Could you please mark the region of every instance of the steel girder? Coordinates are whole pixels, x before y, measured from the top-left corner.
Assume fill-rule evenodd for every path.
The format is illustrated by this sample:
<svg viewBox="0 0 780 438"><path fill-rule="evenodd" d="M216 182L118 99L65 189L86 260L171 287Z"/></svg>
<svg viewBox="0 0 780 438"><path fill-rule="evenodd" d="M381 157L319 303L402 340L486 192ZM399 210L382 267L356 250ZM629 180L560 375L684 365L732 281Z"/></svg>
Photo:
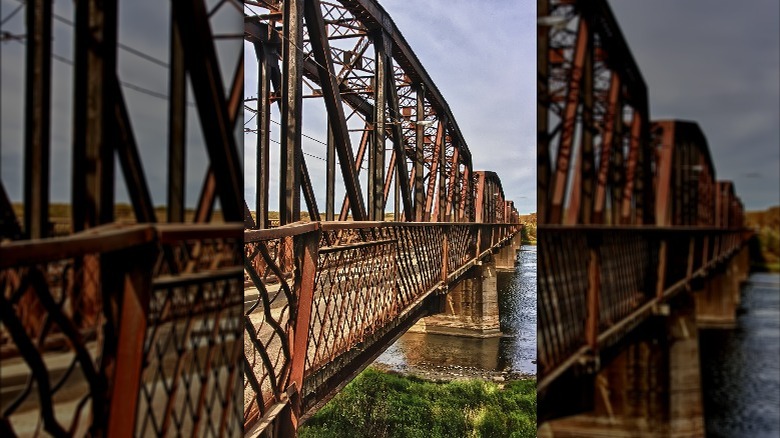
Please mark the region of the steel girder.
<svg viewBox="0 0 780 438"><path fill-rule="evenodd" d="M257 125L244 131L257 133L258 160L255 204L257 223L247 224L261 229L269 227L269 178L276 171L280 177L280 225L301 220L299 194L303 192L310 219L318 221L321 216L315 198L315 188L323 187L326 197L324 216L328 220L383 220L388 209L404 221L475 221L476 214L471 194L475 191L471 153L447 103L387 13L374 1L301 1L248 2L245 8L245 40L253 46L258 62L258 96L246 99L245 110L257 114ZM327 123L318 127L320 135L312 135L302 124L303 106L312 99L319 100L326 106ZM310 179L306 164L311 157L327 161L324 185ZM325 158L303 150L301 138L321 143L326 151ZM271 143L278 143L280 148L279 169L272 169L270 158ZM346 193L339 215L336 211L335 192L341 189ZM335 176L336 160L340 167L341 179ZM391 197L397 202L394 207L386 205ZM301 86L283 85L290 82Z"/></svg>
<svg viewBox="0 0 780 438"><path fill-rule="evenodd" d="M24 82L24 115L23 224L16 218L5 188L0 183L0 237L16 241L0 244L0 309L3 361L12 360L29 366L25 387L0 416L0 436L26 435L28 425L58 436L144 434L139 424L159 420L160 434L197 432L198 428L232 434L242 425L235 410L239 367L235 367L240 348L241 276L242 169L235 133L243 86L243 57L217 56L215 30L225 14L241 15L237 2L221 2L207 9L204 0L171 1L170 56L163 62L121 43L117 32L120 12L117 1L86 0L74 2L72 18L54 15L51 1L26 1L26 63ZM132 118L147 108L137 108L123 95L127 87L151 95L169 105L168 136L168 176L159 191L168 195L167 220L178 224L159 225L151 194L155 179L147 178ZM194 221L210 224L184 224L185 154L193 146L184 135L188 111L199 116L209 168ZM169 97L125 82L116 60L120 48L167 68L157 77L171 86ZM71 168L70 218L55 228L49 215L53 147L69 151L70 159L55 164ZM211 322L211 342L205 351L189 330L176 335L177 347L154 345L173 331L157 328L173 321L180 327ZM194 373L200 381L200 392L220 393L220 405L201 396L184 417L175 412L178 395L193 401L186 384ZM74 60L52 53L53 18L72 29ZM116 224L116 190L124 183L137 225ZM165 395L146 388L155 371L169 368L175 362L175 373L165 375ZM54 89L72 95L72 111L56 112L52 97ZM52 74L52 59L73 66L72 83L64 82ZM62 355L65 350L75 357L63 377L50 355ZM78 406L63 406L59 389L80 392ZM199 370L182 372L185 356L207 358ZM37 427L25 411L31 396L40 408ZM167 406L164 412L154 412L140 401L145 395ZM50 135L71 114L72 135ZM218 196L224 221L215 225L210 219ZM226 85L220 74L224 65L235 72ZM194 92L194 103L186 103L187 76ZM229 368L215 390L218 369ZM174 309L183 302L178 297L187 295L186 309ZM165 145L167 139L158 137L156 145Z"/></svg>
<svg viewBox="0 0 780 438"><path fill-rule="evenodd" d="M653 157L649 136L647 92L642 76L605 1L575 1L539 0L538 107L538 209L540 222L553 224L600 223L652 223L651 161Z"/></svg>

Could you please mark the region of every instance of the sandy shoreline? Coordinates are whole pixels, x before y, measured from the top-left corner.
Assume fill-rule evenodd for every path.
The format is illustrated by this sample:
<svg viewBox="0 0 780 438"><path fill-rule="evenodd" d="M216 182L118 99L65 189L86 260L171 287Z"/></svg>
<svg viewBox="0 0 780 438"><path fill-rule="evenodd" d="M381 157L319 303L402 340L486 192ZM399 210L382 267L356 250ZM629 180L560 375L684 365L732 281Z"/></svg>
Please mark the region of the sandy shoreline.
<svg viewBox="0 0 780 438"><path fill-rule="evenodd" d="M422 362L411 366L407 365L396 367L387 365L380 363L374 363L371 367L391 374L395 374L403 376L412 376L426 380L440 382L445 382L462 380L477 379L496 382L503 382L517 380L535 380L536 376L532 374L510 371L488 370L475 367L452 365L438 365Z"/></svg>

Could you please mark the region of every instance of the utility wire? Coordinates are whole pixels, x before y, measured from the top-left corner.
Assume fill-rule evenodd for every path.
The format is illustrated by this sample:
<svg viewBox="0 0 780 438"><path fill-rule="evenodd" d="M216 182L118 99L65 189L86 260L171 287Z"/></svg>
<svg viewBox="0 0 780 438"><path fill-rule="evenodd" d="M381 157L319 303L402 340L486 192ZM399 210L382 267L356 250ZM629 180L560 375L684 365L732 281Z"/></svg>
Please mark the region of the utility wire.
<svg viewBox="0 0 780 438"><path fill-rule="evenodd" d="M23 4L21 5L20 5L0 21L0 26L1 26L7 22L17 14L24 6L24 4Z"/></svg>
<svg viewBox="0 0 780 438"><path fill-rule="evenodd" d="M146 95L164 100L169 100L169 96L165 94L125 81L119 80L120 84L127 88ZM60 55L52 53L52 58L70 66L74 66L75 65L74 61ZM21 44L26 46L26 42L21 38L14 38L13 40ZM191 102L187 102L187 106L196 107L195 103Z"/></svg>
<svg viewBox="0 0 780 438"><path fill-rule="evenodd" d="M146 54L132 47L122 43L118 43L119 48L150 62L165 68L169 68L170 67L168 63L152 56ZM71 27L75 27L75 23L71 20L58 14L53 13L52 16L55 20L67 25ZM15 0L21 4L17 10L26 5L26 0Z"/></svg>

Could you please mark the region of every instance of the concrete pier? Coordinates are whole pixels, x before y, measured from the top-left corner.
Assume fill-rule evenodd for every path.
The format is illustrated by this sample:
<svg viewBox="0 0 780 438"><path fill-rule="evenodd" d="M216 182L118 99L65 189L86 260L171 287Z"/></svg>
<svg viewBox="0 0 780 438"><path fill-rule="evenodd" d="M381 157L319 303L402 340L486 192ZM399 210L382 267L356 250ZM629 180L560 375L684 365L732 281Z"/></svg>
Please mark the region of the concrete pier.
<svg viewBox="0 0 780 438"><path fill-rule="evenodd" d="M499 320L499 302L496 272L501 271L505 272L514 271L517 257L517 252L520 247L520 237L519 233L506 245L497 249L495 253L482 260L481 264L471 267L457 284L452 285L446 295L442 297L439 314L424 318L409 331L474 337L492 337L501 335Z"/></svg>

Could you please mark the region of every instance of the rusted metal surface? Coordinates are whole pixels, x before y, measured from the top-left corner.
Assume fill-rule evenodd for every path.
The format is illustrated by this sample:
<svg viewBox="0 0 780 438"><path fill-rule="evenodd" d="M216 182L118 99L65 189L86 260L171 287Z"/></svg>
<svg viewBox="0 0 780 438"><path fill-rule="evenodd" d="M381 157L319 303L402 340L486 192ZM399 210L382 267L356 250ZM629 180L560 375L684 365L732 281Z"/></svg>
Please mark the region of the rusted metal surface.
<svg viewBox="0 0 780 438"><path fill-rule="evenodd" d="M332 2L301 0L245 3L245 39L255 53L259 67L258 95L247 97L244 108L250 114L257 114L258 126L243 131L257 134L258 157L263 157L257 168L258 182L253 202L264 218L269 207L268 181L271 174L278 173L280 184L279 211L282 225L301 220L299 192L313 199L306 200L311 220L321 219L311 207L316 193L324 191L327 205L336 191L343 190L346 196L341 207L341 220L382 220L389 211L406 220L474 222L476 213L472 197L461 195L474 190L471 153L452 113L441 94L388 15L377 2L347 0ZM327 120L318 133L300 123L300 115L305 105L315 105L325 105ZM302 170L310 158L338 161L337 166L329 164L326 181L307 181ZM320 143L333 151L337 157L322 157L301 145L303 139ZM279 163L268 163L269 149L277 145L281 148ZM363 188L360 178L364 168L368 173L368 181ZM280 106L279 114L268 112L275 102ZM393 197L398 207L386 205ZM397 186L398 196L390 195ZM341 178L334 175L339 167ZM325 207L327 216L333 208Z"/></svg>
<svg viewBox="0 0 780 438"><path fill-rule="evenodd" d="M653 155L650 143L646 86L616 22L604 0L592 2L577 1L540 0L539 11L540 48L540 66L538 119L540 123L537 142L541 171L539 199L539 222L552 224L599 223L652 223L650 165ZM621 215L620 208L623 204L647 206L639 209L639 215Z"/></svg>
<svg viewBox="0 0 780 438"><path fill-rule="evenodd" d="M588 355L607 347L648 317L653 306L664 302L696 278L703 277L734 255L744 244L744 230L700 227L654 227L540 226L538 230L540 252L538 293L539 389L543 390L558 376L576 363L572 358ZM716 250L708 241L718 241Z"/></svg>
<svg viewBox="0 0 780 438"><path fill-rule="evenodd" d="M98 436L241 435L243 423L241 380L243 270L241 263L244 212L242 206L243 187L235 127L242 102L244 56L217 52L214 39L231 13L238 20L243 14L235 1L208 5L202 0L173 2L165 20L170 26L168 59L161 60L123 43L117 30L120 11L116 1L87 0L74 3L73 17L58 16L49 1L26 1L26 37L17 41L26 45L26 74L17 84L25 93L24 106L17 109L24 118L24 221L16 218L5 188L0 184L0 362L3 372L0 387L0 436ZM167 178L146 178L141 150L132 122L141 110L123 95L128 88L161 100L160 105L169 105L169 132L154 140L157 150L168 150ZM191 145L185 140L185 120L197 113L208 162L195 220L202 224L185 224L185 158ZM158 65L159 81L170 85L170 97L124 81L117 60L120 49ZM70 218L49 217L52 170L49 165L53 149L70 158L57 166L71 168ZM73 40L73 61L52 52L52 20L58 21L57 37ZM122 209L114 195L125 187L134 216L121 224L115 222L115 212ZM158 225L151 193L167 193L166 218L173 224ZM72 95L72 112L53 112L52 93ZM52 76L51 62L60 62L73 67L72 81ZM217 197L221 203L222 223L211 223ZM64 124L72 126L72 132L49 135ZM187 81L192 86L194 103L186 100ZM242 35L234 35L234 48L241 44ZM235 72L224 82L223 71Z"/></svg>
<svg viewBox="0 0 780 438"><path fill-rule="evenodd" d="M333 395L336 390L364 367L394 339L419 318L428 314L429 302L472 265L520 231L517 224L324 222L284 226L271 230L245 230L245 271L252 283L251 297L246 313L245 366L247 370L244 388L245 430L249 433L288 427L289 415L285 411L291 407L294 418L304 418ZM302 326L307 328L307 341L303 345L300 338ZM303 370L302 383L295 375Z"/></svg>
<svg viewBox="0 0 780 438"><path fill-rule="evenodd" d="M81 435L120 432L124 436L160 436L170 433L238 433L241 429L240 390L232 391L242 378L238 359L242 342L242 285L239 252L242 236L241 226L216 228L137 225L124 228L111 227L33 243L19 242L0 246L0 306L3 310L0 328L0 360L4 369L3 402L0 421L4 436L27 435L39 429L55 434Z"/></svg>
<svg viewBox="0 0 780 438"><path fill-rule="evenodd" d="M730 182L717 181L706 138L695 122L672 120L650 122L645 83L606 0L539 0L538 155L539 159L538 228L539 261L538 318L538 382L539 418L543 420L573 413L562 399L569 385L586 385L571 391L572 401L594 390L586 378L601 369L605 351L615 348L673 296L727 263L743 247L750 233L743 228L743 207Z"/></svg>
<svg viewBox="0 0 780 438"><path fill-rule="evenodd" d="M375 0L287 0L244 3L245 38L248 50L254 50L259 67L257 96L247 96L244 109L259 118L255 129L247 127L243 132L257 135L257 188L253 196L259 221L246 221L244 264L247 288L245 353L244 418L246 435L286 436L430 309L449 284L520 230L518 213L512 201L506 200L499 176L491 171L474 171L469 148L447 103L383 8ZM313 104L325 109L326 122L313 128L301 122L301 113ZM279 174L279 222L267 219L272 206L267 181ZM306 178L306 161L314 157L328 163L323 182ZM326 203L324 223L313 200L322 191ZM310 218L301 217L299 193L303 191ZM326 149L324 159L305 145L318 142ZM277 144L280 162L268 161ZM343 204L335 205L335 192L344 192ZM383 222L390 213L395 222Z"/></svg>

